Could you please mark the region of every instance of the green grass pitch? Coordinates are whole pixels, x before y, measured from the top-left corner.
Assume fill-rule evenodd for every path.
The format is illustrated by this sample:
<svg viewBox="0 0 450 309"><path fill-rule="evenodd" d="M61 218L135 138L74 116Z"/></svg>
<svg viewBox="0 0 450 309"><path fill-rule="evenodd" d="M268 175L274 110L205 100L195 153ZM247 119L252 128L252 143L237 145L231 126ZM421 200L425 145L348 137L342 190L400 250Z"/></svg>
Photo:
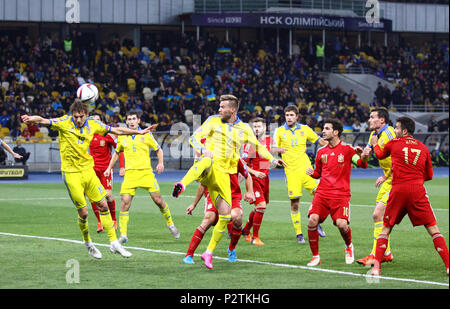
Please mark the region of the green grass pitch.
<svg viewBox="0 0 450 309"><path fill-rule="evenodd" d="M323 225L328 237L320 239L319 247L323 264L313 269L306 267L311 257L309 244L298 245L290 218L290 209L285 185L283 180L271 180L271 201L264 217L260 233L265 246L254 246L241 239L236 249L239 261L235 263L229 263L226 258L226 251L229 241L225 236L215 251L214 270L209 270L204 267L199 255L204 251L210 238L212 229L207 232L194 257L196 265L184 265L182 261L195 228L200 224L203 214L203 200L198 204L193 216L185 215L185 209L193 199L197 187L195 183L189 186L178 200L170 197L173 182L160 182L163 197L169 205L176 225L182 233L180 239L175 240L165 225L164 219L145 191L139 189L130 209L129 242L125 245L133 255L129 260L109 253L106 232L96 234L96 219L90 207L89 222L91 237L103 255L103 260L95 260L89 256L83 244L76 220L76 212L62 183L30 183L24 184L0 183L0 288L14 288L25 289L43 288L86 289L93 288L194 289L229 288L231 282L234 289L329 289L344 288L367 289L448 289L449 280L440 257L435 250L431 239L423 227L412 227L407 217L394 229L391 239L395 261L383 265L382 278L377 281L365 276L370 269L357 264L346 265L344 259L344 245L339 233L329 217ZM372 211L377 190L374 185L376 179L352 179L351 220L352 234L356 258L361 258L371 251L373 234ZM426 185L439 226L448 243L449 231L449 183L447 178L436 178ZM307 212L311 198L306 191L301 201L302 231L307 237ZM79 283L69 280L74 260L79 268ZM116 183L113 192L116 199L116 210L120 209L120 183ZM252 207L243 202L244 224Z"/></svg>

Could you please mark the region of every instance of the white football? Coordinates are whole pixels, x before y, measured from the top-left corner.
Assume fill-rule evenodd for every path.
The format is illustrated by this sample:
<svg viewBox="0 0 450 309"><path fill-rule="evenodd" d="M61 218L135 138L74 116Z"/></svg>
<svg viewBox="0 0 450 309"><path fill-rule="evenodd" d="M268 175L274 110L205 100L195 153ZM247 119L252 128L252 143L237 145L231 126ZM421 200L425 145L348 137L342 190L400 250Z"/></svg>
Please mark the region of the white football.
<svg viewBox="0 0 450 309"><path fill-rule="evenodd" d="M91 103L95 102L98 98L99 94L98 88L93 84L88 83L81 85L77 90L77 98L81 100L82 102Z"/></svg>

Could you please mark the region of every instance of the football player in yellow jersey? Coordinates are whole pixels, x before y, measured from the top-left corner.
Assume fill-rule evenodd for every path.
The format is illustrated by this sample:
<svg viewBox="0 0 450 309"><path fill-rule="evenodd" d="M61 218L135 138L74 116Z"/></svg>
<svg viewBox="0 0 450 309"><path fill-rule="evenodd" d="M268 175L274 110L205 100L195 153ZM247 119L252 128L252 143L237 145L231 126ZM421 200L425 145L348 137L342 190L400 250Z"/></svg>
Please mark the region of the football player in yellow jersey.
<svg viewBox="0 0 450 309"><path fill-rule="evenodd" d="M386 205L392 185L392 173L391 169L392 165L391 156L379 161L379 165L383 170L383 175L376 180L375 186L380 188L376 198L376 205L373 213L374 227L374 234L373 247L371 253L365 257L357 260L358 263L364 265L369 265L373 263L375 255L377 239L380 234L383 227L383 217L386 207ZM369 127L372 131L369 137L368 144L364 150L362 156L369 158L372 149L370 142L372 136L378 136L378 145L382 150L387 143L387 142L395 138L395 132L393 127L389 126L389 112L384 108L376 108L371 111L369 119ZM393 260L393 254L392 256L389 240L383 261L384 262L389 262Z"/></svg>
<svg viewBox="0 0 450 309"><path fill-rule="evenodd" d="M306 153L306 147L307 141L323 146L328 143L316 134L309 126L298 123L299 111L295 105L289 105L284 109L285 117L285 124L275 130L273 140L273 149L277 149L286 163L285 172L285 178L288 191L288 195L291 205L291 217L298 243L303 244L305 243L301 228L301 215L299 209L300 200L303 188L307 189L312 196L318 185L318 181L306 174L306 169L312 166L309 158ZM319 235L324 238L325 234L319 224Z"/></svg>
<svg viewBox="0 0 450 309"><path fill-rule="evenodd" d="M125 161L125 176L120 190L122 204L119 216L119 223L120 233L119 242L122 243L128 242L127 229L129 221L129 210L137 188L142 188L148 191L153 201L159 208L166 221L167 225L173 236L177 239L180 237L180 233L174 224L169 207L160 194L160 188L152 170L149 148L156 151L158 159L156 170L158 174L164 172L163 151L153 136L149 131L146 135L132 135L119 137L117 144L116 150L105 173L108 177L119 156L118 153L123 152ZM139 130L140 118L136 111L131 111L126 114L126 123L129 129Z"/></svg>
<svg viewBox="0 0 450 309"><path fill-rule="evenodd" d="M213 230L212 236L206 251L201 256L207 268L212 269L212 254L224 234L226 230L227 224L231 219L231 196L230 179L229 175L237 173L237 163L239 159L241 147L246 143L251 144L261 156L265 158L274 164L285 166L284 160L275 159L264 146L259 143L252 130L248 124L242 122L237 115L239 107L239 101L234 95L222 95L220 98L219 111L219 115L211 116L195 131L190 140L191 144L195 150L201 154L200 158L188 171L181 181L175 184L172 195L177 198L192 181L196 180L207 187L211 198L219 214L219 218ZM202 138L206 138L205 147L200 142Z"/></svg>
<svg viewBox="0 0 450 309"><path fill-rule="evenodd" d="M153 128L150 127L140 131L126 128L112 127L88 118L89 111L87 105L76 99L70 107L70 114L59 118L47 119L37 115L21 115L22 121L28 124L33 123L49 126L59 132L59 146L61 158L61 166L62 176L70 197L78 212L78 224L89 253L93 257L98 259L102 258L102 254L93 244L90 237L88 229L88 212L86 196L99 207L101 221L110 241L110 251L114 253L118 253L125 257L130 257L132 254L123 248L118 241L109 209L105 198L106 192L95 173L94 168L94 162L92 157L88 152L90 143L95 133L102 134L112 133L117 135L140 134L146 134Z"/></svg>

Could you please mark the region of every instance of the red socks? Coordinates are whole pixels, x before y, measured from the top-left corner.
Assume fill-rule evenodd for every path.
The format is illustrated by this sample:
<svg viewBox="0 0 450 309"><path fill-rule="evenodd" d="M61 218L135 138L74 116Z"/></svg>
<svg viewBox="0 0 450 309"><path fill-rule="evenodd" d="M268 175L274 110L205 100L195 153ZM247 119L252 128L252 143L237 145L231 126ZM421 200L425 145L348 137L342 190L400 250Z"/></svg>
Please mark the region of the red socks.
<svg viewBox="0 0 450 309"><path fill-rule="evenodd" d="M93 211L96 217L97 217L98 223L101 223L100 219L99 212L97 205L95 203L91 203Z"/></svg>
<svg viewBox="0 0 450 309"><path fill-rule="evenodd" d="M253 238L258 238L259 236L259 231L264 214L264 209L255 209L255 213L253 219Z"/></svg>
<svg viewBox="0 0 450 309"><path fill-rule="evenodd" d="M313 227L312 226L308 226L308 238L311 251L313 256L315 256L319 255L319 236L317 228L317 226Z"/></svg>
<svg viewBox="0 0 450 309"><path fill-rule="evenodd" d="M113 221L116 221L115 201L114 199L112 202L107 202L110 213ZM97 205L95 203L91 203L94 213L97 218L99 223L101 223L100 219L99 212Z"/></svg>
<svg viewBox="0 0 450 309"><path fill-rule="evenodd" d="M115 200L111 200L113 201L107 203L108 205L109 211L110 209L111 216L113 221L116 221L116 213L115 204Z"/></svg>
<svg viewBox="0 0 450 309"><path fill-rule="evenodd" d="M195 251L196 250L204 235L205 231L199 226L195 231L193 235L190 243L188 249L186 256L190 255L193 256Z"/></svg>
<svg viewBox="0 0 450 309"><path fill-rule="evenodd" d="M441 257L447 269L449 268L449 255L448 248L446 244L445 239L442 234L438 233L436 233L432 235L434 246L436 250Z"/></svg>
<svg viewBox="0 0 450 309"><path fill-rule="evenodd" d="M345 232L343 232L340 230L341 235L344 241L346 246L348 246L352 243L351 238L351 229L348 225L348 230Z"/></svg>
<svg viewBox="0 0 450 309"><path fill-rule="evenodd" d="M249 216L249 218L244 228L244 232L247 234L251 233L250 232L251 227L252 229L253 223L254 218L255 210L254 208L250 213Z"/></svg>
<svg viewBox="0 0 450 309"><path fill-rule="evenodd" d="M242 227L238 228L237 228L233 225L230 232L231 236L231 238L229 248L230 251L234 250L239 240L242 233Z"/></svg>
<svg viewBox="0 0 450 309"><path fill-rule="evenodd" d="M386 234L380 234L377 240L376 251L375 258L378 262L378 267L380 267L383 259L384 258L385 250L386 252L389 236Z"/></svg>

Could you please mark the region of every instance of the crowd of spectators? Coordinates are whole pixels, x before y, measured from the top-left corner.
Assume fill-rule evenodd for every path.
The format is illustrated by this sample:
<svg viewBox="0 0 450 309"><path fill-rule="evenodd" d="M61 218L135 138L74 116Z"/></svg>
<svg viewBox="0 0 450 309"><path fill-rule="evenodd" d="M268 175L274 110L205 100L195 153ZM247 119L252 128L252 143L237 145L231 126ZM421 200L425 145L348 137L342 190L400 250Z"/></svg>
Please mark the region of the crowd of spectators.
<svg viewBox="0 0 450 309"><path fill-rule="evenodd" d="M448 111L449 103L449 85L448 81L449 67L449 50L448 41L444 40L438 43L430 42L415 45L410 42L403 43L398 46L386 46L374 43L370 46L364 44L361 48L355 47L349 47L346 39L337 37L330 46L332 56L328 60L331 66L341 66L345 69L356 68L375 74L379 77L395 84L396 88L387 96L376 96L376 105L397 108L404 106L412 106L413 112L418 106L417 111Z"/></svg>
<svg viewBox="0 0 450 309"><path fill-rule="evenodd" d="M202 116L202 120L217 112L217 98L222 94L233 93L241 99L240 117L245 121L255 116L264 116L270 124L274 122L281 124L284 106L296 104L302 112L303 117L301 121L313 127L321 126L321 119L331 116L341 118L346 125L368 120L369 107L361 105L354 93L346 93L340 88L332 89L326 82L313 58L296 55L289 59L286 52L276 53L270 47L269 42L256 43L252 42L221 42L212 34L198 41L188 34L166 46L157 41L144 38L142 50L137 49L129 39L122 42L117 38L102 44L98 50L92 42L84 45L79 32L74 32L72 38L73 47L70 52L65 51L62 43L48 35L39 42L32 42L27 35L13 40L7 36L0 37L1 84L4 92L0 99L1 125L10 128L11 134L19 134L15 131L20 125L20 114L28 113L39 114L45 117L57 117L66 112L74 97L78 85L87 82L95 82L102 93L95 107L106 113L109 121L113 123L122 122L125 113L131 109L141 110L143 122L159 122L159 130L168 130L173 122L185 121L186 109ZM34 132L25 132L32 136Z"/></svg>
<svg viewBox="0 0 450 309"><path fill-rule="evenodd" d="M346 128L350 128L354 131L365 131L371 105L361 102L353 92L347 93L339 88L331 88L320 73L320 62L315 58L314 46L308 41L294 42L292 58L288 56L288 49L283 47L280 53L275 52L275 38L258 42L242 42L238 41L220 42L216 36L209 34L197 41L193 35L187 34L167 44L148 36L144 36L140 50L128 39L121 41L117 37L97 47L93 41L84 41L81 32L74 31L70 39L72 48L67 49L65 44L49 34L39 41L32 41L28 36L0 37L0 97L0 123L2 127L9 127L10 136L31 139L41 128L20 124L20 115L25 113L36 114L51 118L63 115L73 100L78 86L86 82L96 83L101 93L95 108L105 113L109 122L115 124L122 123L126 112L134 109L140 111L143 122L160 124L158 130L165 131L170 129L171 124L181 121L190 123L192 114L201 115L202 121L218 111L218 96L232 92L241 99L240 118L246 121L255 116L264 117L268 123L283 124L283 108L291 104L297 105L301 112L300 122L308 124L311 128L320 128L323 120L328 117L340 118ZM364 52L376 59L384 59L377 63L387 77L391 73L402 80L401 89L407 94L412 91L412 101L424 96L433 104L448 104L448 78L442 78L448 70L448 47L435 44L420 50L424 57L418 57L413 47L391 48L365 47ZM340 56L352 58L358 52L347 47L345 37L341 42L338 37L332 44ZM389 100L394 103L396 96L393 91ZM49 135L54 138L56 133L50 130ZM417 59L427 60L420 63Z"/></svg>

